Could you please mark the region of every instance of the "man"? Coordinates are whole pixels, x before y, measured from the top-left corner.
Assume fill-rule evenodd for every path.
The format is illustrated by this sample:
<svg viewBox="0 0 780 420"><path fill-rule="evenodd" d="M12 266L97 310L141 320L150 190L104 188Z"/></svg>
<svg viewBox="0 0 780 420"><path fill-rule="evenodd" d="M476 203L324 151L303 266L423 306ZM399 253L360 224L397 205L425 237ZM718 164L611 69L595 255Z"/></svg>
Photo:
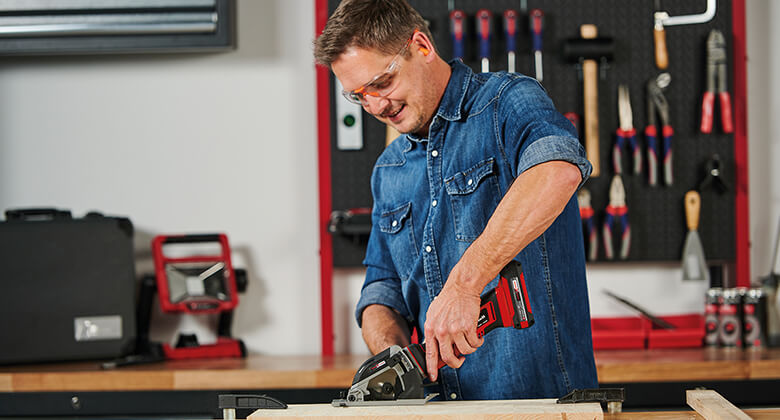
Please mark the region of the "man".
<svg viewBox="0 0 780 420"><path fill-rule="evenodd" d="M582 234L575 192L592 171L572 126L556 109L540 85L533 79L516 74L496 73L475 74L458 59L448 64L439 55L423 18L403 0L345 0L338 6L315 43L315 59L321 64L329 66L344 87L344 96L402 133L378 158L372 175L373 225L364 262L368 271L355 314L371 353L375 354L392 345L409 345L411 327L417 327L426 342L426 361L430 380L440 382L440 393L447 399L558 398L574 388L597 388L591 337ZM500 328L480 339L475 332L481 293L496 286L498 273L512 258L521 262L536 323L527 329ZM439 358L449 365L437 372Z"/></svg>

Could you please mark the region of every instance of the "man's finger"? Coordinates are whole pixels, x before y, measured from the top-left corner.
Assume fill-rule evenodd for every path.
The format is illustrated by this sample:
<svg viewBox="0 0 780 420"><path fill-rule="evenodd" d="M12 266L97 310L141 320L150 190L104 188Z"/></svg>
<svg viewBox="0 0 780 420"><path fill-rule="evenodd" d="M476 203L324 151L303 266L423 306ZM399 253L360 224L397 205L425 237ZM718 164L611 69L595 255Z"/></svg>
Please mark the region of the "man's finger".
<svg viewBox="0 0 780 420"><path fill-rule="evenodd" d="M432 382L434 382L437 380L438 370L438 362L439 358L438 349L438 344L437 340L433 337L429 337L426 341L426 363L429 377Z"/></svg>
<svg viewBox="0 0 780 420"><path fill-rule="evenodd" d="M446 340L439 340L439 348L440 358L449 366L454 368L458 368L463 362L464 358L456 356L454 347L454 343L447 336Z"/></svg>
<svg viewBox="0 0 780 420"><path fill-rule="evenodd" d="M476 347L471 344L464 335L458 335L455 340L455 344L457 352L463 355L471 354L476 351Z"/></svg>
<svg viewBox="0 0 780 420"><path fill-rule="evenodd" d="M466 339L471 347L473 347L476 351L476 348L480 347L484 342L484 337L478 337L476 330L476 328L474 328L466 335Z"/></svg>

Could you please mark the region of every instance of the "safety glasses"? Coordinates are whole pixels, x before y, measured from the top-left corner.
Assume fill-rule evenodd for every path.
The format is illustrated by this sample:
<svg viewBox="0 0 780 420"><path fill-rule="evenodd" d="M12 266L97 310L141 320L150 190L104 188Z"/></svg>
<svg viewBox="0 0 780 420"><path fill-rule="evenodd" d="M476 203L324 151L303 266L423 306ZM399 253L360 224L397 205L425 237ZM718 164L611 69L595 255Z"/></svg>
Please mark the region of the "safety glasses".
<svg viewBox="0 0 780 420"><path fill-rule="evenodd" d="M342 95L349 101L355 104L362 105L366 105L366 96L371 96L377 98L385 97L392 93L398 86L400 82L398 75L400 70L403 56L407 48L411 45L413 37L419 30L415 30L413 34L401 49L395 56L384 72L372 78L369 82L357 89L352 91L342 91Z"/></svg>

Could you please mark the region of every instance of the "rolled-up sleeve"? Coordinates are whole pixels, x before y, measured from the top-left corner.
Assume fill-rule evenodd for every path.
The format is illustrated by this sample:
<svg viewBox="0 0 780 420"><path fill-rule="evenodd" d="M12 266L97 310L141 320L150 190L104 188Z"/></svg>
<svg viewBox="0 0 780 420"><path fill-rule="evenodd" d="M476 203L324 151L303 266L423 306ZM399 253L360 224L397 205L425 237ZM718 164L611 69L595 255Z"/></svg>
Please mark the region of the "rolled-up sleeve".
<svg viewBox="0 0 780 420"><path fill-rule="evenodd" d="M395 277L395 273L373 266L368 266L366 272L366 278L355 311L355 315L358 325L362 327L362 314L364 309L368 306L374 304L380 304L391 308L395 310L406 319L411 319L407 309L402 292L401 280Z"/></svg>
<svg viewBox="0 0 780 420"><path fill-rule="evenodd" d="M585 155L585 151L571 122L558 112L548 95L536 80L525 77L513 81L506 89L516 92L502 94L502 98L507 98L500 102L499 114L508 116L502 121L500 136L505 155L516 176L536 165L551 161L566 161L577 166L581 174L580 188L591 174L592 167Z"/></svg>
<svg viewBox="0 0 780 420"><path fill-rule="evenodd" d="M581 173L581 181L578 188L582 186L590 176L592 169L590 162L585 157L584 150L580 143L573 137L556 136L549 136L537 139L528 145L520 157L517 166L517 175L538 164L555 160L568 162L577 166Z"/></svg>

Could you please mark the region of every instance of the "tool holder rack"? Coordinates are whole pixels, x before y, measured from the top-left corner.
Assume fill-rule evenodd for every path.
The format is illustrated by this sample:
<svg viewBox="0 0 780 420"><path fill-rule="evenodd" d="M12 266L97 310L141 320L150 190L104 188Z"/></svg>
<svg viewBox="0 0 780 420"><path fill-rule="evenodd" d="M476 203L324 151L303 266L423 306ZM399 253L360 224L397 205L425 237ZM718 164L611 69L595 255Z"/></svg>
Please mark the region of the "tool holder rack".
<svg viewBox="0 0 780 420"><path fill-rule="evenodd" d="M618 84L629 84L634 125L642 150L643 174L631 174L630 147L623 148L624 182L632 234L629 262L679 262L687 229L682 199L686 191L697 188L705 175L705 161L717 153L721 160L721 177L730 188L723 195L710 188L701 192L702 201L699 231L710 264L736 263L737 285L749 284L745 91L744 0L718 0L715 18L705 23L665 27L670 66L665 70L657 70L654 59L653 26L654 2L628 2L621 0L528 0L526 10L518 0L470 0L440 1L410 0L410 4L428 21L439 53L446 61L452 57L452 40L449 30L450 7L462 10L467 14L467 34L463 61L476 72L480 72L475 17L476 10L485 8L493 12L490 71L507 69L502 13L509 8L519 11L516 44L516 71L534 77L528 10L539 7L544 13L543 54L544 86L560 112L575 112L584 127L581 67L563 57L563 43L570 38L579 38L579 26L590 22L598 27L598 36L614 39L614 55L604 72L599 64L598 102L601 175L588 180L584 187L590 191L599 235L598 263L606 262L601 230L613 172L612 153L618 121ZM385 126L363 111L363 148L355 151L337 150L336 141L335 94L332 73L318 67L320 172L323 294L323 313L329 310L331 268L360 266L365 253L366 235L332 235L326 231L332 210L372 206L369 182L374 162L384 148ZM672 186L664 186L660 136L658 184L654 187L648 186L646 140L644 134L647 119L645 83L666 70L673 80L664 92L670 107L670 120L675 134L672 142L674 182ZM728 89L731 93L735 131L731 134L722 133L719 103L715 106L712 134L700 134L701 103L706 77L706 39L711 29L720 29L726 37L728 61ZM682 1L663 0L660 5L672 16L698 14L704 12L706 0ZM321 32L327 18L338 5L339 0L317 0L317 35ZM323 349L328 350L328 339L324 339ZM323 338L328 335L324 319ZM625 262L617 259L608 263Z"/></svg>

